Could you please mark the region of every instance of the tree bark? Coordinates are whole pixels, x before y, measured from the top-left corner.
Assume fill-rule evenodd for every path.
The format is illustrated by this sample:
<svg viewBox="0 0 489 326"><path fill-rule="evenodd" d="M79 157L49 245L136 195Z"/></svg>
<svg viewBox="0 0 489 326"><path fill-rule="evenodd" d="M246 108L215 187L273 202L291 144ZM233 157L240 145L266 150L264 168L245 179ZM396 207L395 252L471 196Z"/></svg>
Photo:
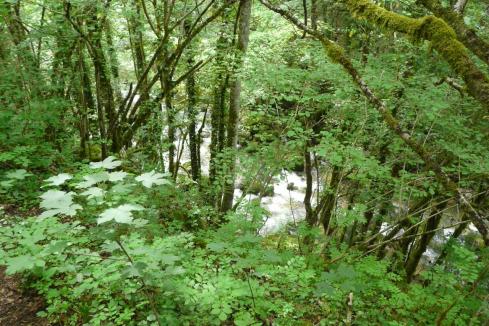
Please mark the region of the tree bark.
<svg viewBox="0 0 489 326"><path fill-rule="evenodd" d="M311 200L313 192L313 180L312 171L311 154L307 145L304 151L304 168L306 179L306 189L303 202L306 210L306 221L310 227L316 226L317 222L317 216L316 212L312 208Z"/></svg>
<svg viewBox="0 0 489 326"><path fill-rule="evenodd" d="M424 228L423 233L418 241L412 243L413 248L412 248L411 253L407 258L405 264L406 277L408 284L412 279L420 260L423 254L426 250L431 240L435 234L434 230L437 228L441 219L443 209L447 206L446 201L444 201L443 204L436 205L434 208L434 212L431 217L429 217Z"/></svg>
<svg viewBox="0 0 489 326"><path fill-rule="evenodd" d="M341 170L338 166L333 166L330 179L329 186L325 189L319 205L316 209L319 216L320 223L322 224L324 231L329 234L331 230L330 223L333 212L336 202L336 196L340 181L341 177Z"/></svg>
<svg viewBox="0 0 489 326"><path fill-rule="evenodd" d="M230 181L225 183L221 211L226 212L232 208L234 191L236 159L236 155L238 136L238 128L240 111L241 87L240 70L242 67L248 44L249 38L251 12L252 4L252 0L240 0L239 24L235 72L230 81L230 103L227 126L227 137L226 146L230 153L229 171L230 175Z"/></svg>
<svg viewBox="0 0 489 326"><path fill-rule="evenodd" d="M468 2L468 0L458 0L455 4L453 10L454 8L454 11L461 15L463 15L465 8Z"/></svg>
<svg viewBox="0 0 489 326"><path fill-rule="evenodd" d="M193 72L187 78L186 84L188 105L188 114L189 124L188 128L189 142L189 146L191 165L191 169L192 179L197 182L200 180L200 160L199 156L200 148L200 143L197 141L196 126L197 113L198 111L196 107L197 102L196 93L196 85L195 76ZM188 61L189 67L193 67L194 62L192 53Z"/></svg>
<svg viewBox="0 0 489 326"><path fill-rule="evenodd" d="M318 5L318 0L311 0L311 27L313 30L317 30L318 24L319 13L318 10L319 10Z"/></svg>

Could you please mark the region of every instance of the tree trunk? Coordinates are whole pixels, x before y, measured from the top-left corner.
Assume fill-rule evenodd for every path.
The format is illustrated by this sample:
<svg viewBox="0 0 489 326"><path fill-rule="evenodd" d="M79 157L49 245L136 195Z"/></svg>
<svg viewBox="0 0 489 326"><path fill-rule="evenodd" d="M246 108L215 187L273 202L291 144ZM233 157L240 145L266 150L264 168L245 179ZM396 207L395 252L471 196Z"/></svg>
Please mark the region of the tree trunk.
<svg viewBox="0 0 489 326"><path fill-rule="evenodd" d="M189 147L191 163L191 169L192 179L197 182L199 181L200 177L200 159L199 161L200 144L197 140L196 127L197 110L196 105L197 101L196 94L196 85L195 76L193 73L188 76L186 86L187 86L188 108L188 114L189 124L188 128L189 142ZM193 64L193 59L191 56L188 62L190 68Z"/></svg>
<svg viewBox="0 0 489 326"><path fill-rule="evenodd" d="M423 231L424 234L421 236L417 242L412 244L413 247L411 251L411 254L407 257L405 265L406 276L407 282L411 282L412 279L420 260L423 254L426 250L430 241L434 237L435 233L434 231L438 226L442 216L442 212L446 205L446 201L442 204L436 205L434 209L435 211L429 218Z"/></svg>
<svg viewBox="0 0 489 326"><path fill-rule="evenodd" d="M91 41L91 45L92 49L91 53L95 74L96 93L97 103L99 129L101 141L102 159L108 157L108 146L109 138L112 142L112 148L116 149L120 148L119 144L120 140L119 134L115 125L115 106L113 92L107 61L102 44L102 25L95 8L87 22L91 32L89 34ZM106 122L106 117L108 121Z"/></svg>
<svg viewBox="0 0 489 326"><path fill-rule="evenodd" d="M317 30L318 24L318 19L319 15L318 10L319 12L318 4L318 0L311 0L311 27L313 30Z"/></svg>
<svg viewBox="0 0 489 326"><path fill-rule="evenodd" d="M106 41L107 41L110 66L110 70L113 82L113 87L116 99L119 104L122 99L122 95L120 85L119 63L115 46L114 45L113 35L111 23L108 19L105 28Z"/></svg>
<svg viewBox="0 0 489 326"><path fill-rule="evenodd" d="M226 212L233 207L233 201L235 177L236 157L238 134L238 126L240 110L240 97L241 91L240 68L242 68L245 54L247 49L249 39L250 21L252 0L240 0L239 25L235 70L234 75L230 81L230 103L227 126L227 139L226 146L230 151L230 160L229 165L230 181L225 183L221 211Z"/></svg>
<svg viewBox="0 0 489 326"><path fill-rule="evenodd" d="M325 233L330 233L330 222L332 215L333 210L335 206L337 189L338 189L340 181L340 173L341 171L339 167L333 166L331 177L328 188L324 190L324 193L321 199L319 207L317 207L321 224L322 224Z"/></svg>
<svg viewBox="0 0 489 326"><path fill-rule="evenodd" d="M453 10L454 8L454 11L461 15L463 15L465 8L468 2L468 0L458 0L455 4Z"/></svg>
<svg viewBox="0 0 489 326"><path fill-rule="evenodd" d="M78 68L80 83L79 101L80 105L80 120L79 124L80 136L80 158L90 158L89 141L90 128L88 116L89 112L95 112L95 102L92 94L90 77L89 77L87 64L86 64L82 45L78 45L78 60L77 64Z"/></svg>
<svg viewBox="0 0 489 326"><path fill-rule="evenodd" d="M210 184L215 184L217 173L218 164L217 159L223 148L223 144L225 136L224 122L226 107L225 102L228 85L228 73L226 67L226 56L229 46L226 35L228 27L226 23L226 17L222 28L221 35L217 41L217 53L216 64L217 75L214 82L213 98L213 102L211 110L211 134L210 155L209 178ZM215 197L212 201L217 201L217 194Z"/></svg>
<svg viewBox="0 0 489 326"><path fill-rule="evenodd" d="M306 146L304 153L304 169L306 177L306 190L304 198L304 204L306 211L306 221L310 227L316 226L317 222L317 214L313 209L311 204L311 200L313 192L313 180L312 171L311 154Z"/></svg>
<svg viewBox="0 0 489 326"><path fill-rule="evenodd" d="M175 118L175 114L174 109L172 103L173 92L165 92L165 105L167 116L167 136L169 144L169 157L168 170L171 175L174 175L175 171L175 149L176 151L175 144L176 137Z"/></svg>

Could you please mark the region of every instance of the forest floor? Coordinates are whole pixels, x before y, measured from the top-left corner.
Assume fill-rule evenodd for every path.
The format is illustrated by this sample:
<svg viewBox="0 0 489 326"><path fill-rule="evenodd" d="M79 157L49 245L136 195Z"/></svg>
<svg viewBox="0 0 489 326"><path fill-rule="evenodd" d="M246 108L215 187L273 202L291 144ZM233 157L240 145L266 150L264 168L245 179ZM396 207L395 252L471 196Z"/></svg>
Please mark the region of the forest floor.
<svg viewBox="0 0 489 326"><path fill-rule="evenodd" d="M24 289L20 278L13 276L6 276L4 268L0 268L0 326L25 326L29 325L44 326L49 325L47 321L37 316L37 312L44 308L44 303L41 297L32 291ZM16 207L7 205L3 206L0 205L0 208L4 216L11 216L22 215L26 216L35 213L34 211L20 213ZM3 221L0 215L0 228Z"/></svg>
<svg viewBox="0 0 489 326"><path fill-rule="evenodd" d="M22 288L20 280L16 277L5 276L4 269L0 269L0 326L34 325L39 326L46 326L49 324L43 319L36 316L37 312L43 308L44 304L42 298L32 292L27 291Z"/></svg>

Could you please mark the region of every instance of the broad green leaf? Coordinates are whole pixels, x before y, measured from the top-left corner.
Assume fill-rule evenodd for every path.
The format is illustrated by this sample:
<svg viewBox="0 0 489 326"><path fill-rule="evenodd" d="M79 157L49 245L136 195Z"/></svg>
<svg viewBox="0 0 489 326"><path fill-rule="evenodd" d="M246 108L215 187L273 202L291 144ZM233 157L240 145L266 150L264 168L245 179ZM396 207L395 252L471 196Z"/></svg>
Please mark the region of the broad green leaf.
<svg viewBox="0 0 489 326"><path fill-rule="evenodd" d="M100 162L91 162L90 164L90 168L95 169L101 168L110 170L116 168L122 164L122 162L117 160L116 159L115 157L111 156L109 156L104 160Z"/></svg>
<svg viewBox="0 0 489 326"><path fill-rule="evenodd" d="M108 179L111 182L116 182L121 181L129 174L127 173L122 171L119 171L110 173L109 172Z"/></svg>
<svg viewBox="0 0 489 326"><path fill-rule="evenodd" d="M9 179L23 180L24 179L28 176L32 176L34 174L29 173L24 169L19 169L14 171L6 173L6 177Z"/></svg>
<svg viewBox="0 0 489 326"><path fill-rule="evenodd" d="M36 259L36 258L30 255L22 255L15 257L9 258L6 260L7 266L6 273L10 275L27 270L31 269L35 266L42 266L45 264L44 261Z"/></svg>
<svg viewBox="0 0 489 326"><path fill-rule="evenodd" d="M132 190L133 184L127 184L117 183L109 190L113 193L115 193L120 195L129 194Z"/></svg>
<svg viewBox="0 0 489 326"><path fill-rule="evenodd" d="M150 188L154 185L157 185L170 184L172 183L168 180L163 178L167 175L165 175L160 173L156 173L155 171L150 171L152 172L145 173L135 178L135 180L141 182L145 187Z"/></svg>
<svg viewBox="0 0 489 326"><path fill-rule="evenodd" d="M80 194L88 197L88 199L90 199L102 197L104 196L105 192L104 190L98 187L91 187Z"/></svg>
<svg viewBox="0 0 489 326"><path fill-rule="evenodd" d="M114 221L118 223L130 224L133 220L132 211L140 211L144 209L142 206L138 205L129 204L125 204L114 208L109 208L99 215L100 216L97 220L97 223L100 224L105 223L110 221Z"/></svg>
<svg viewBox="0 0 489 326"><path fill-rule="evenodd" d="M214 243L209 243L207 246L208 249L215 252L223 252L227 247L226 243L220 242L212 242Z"/></svg>
<svg viewBox="0 0 489 326"><path fill-rule="evenodd" d="M63 184L68 180L72 179L72 175L64 173L54 176L51 177L45 180L45 181L49 183L44 186L58 186Z"/></svg>
<svg viewBox="0 0 489 326"><path fill-rule="evenodd" d="M15 181L13 180L8 180L0 182L0 186L3 188L7 189L13 187Z"/></svg>
<svg viewBox="0 0 489 326"><path fill-rule="evenodd" d="M73 203L73 193L68 193L63 191L55 190L49 190L41 195L40 198L42 199L40 207L47 210L40 215L41 218L50 217L60 214L70 216L76 215L76 211L83 208L79 205Z"/></svg>
<svg viewBox="0 0 489 326"><path fill-rule="evenodd" d="M76 188L82 189L91 187L96 184L101 182L108 181L109 179L109 173L105 172L99 172L101 173L97 173L89 175L82 177L86 180L81 182L76 185Z"/></svg>

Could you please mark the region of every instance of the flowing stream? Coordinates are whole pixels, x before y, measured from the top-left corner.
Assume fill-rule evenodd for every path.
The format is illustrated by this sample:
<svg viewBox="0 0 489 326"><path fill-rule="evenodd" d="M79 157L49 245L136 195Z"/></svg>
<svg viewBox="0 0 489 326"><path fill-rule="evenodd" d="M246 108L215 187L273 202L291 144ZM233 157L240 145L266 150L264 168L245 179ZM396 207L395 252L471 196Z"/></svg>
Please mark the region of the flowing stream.
<svg viewBox="0 0 489 326"><path fill-rule="evenodd" d="M305 208L303 202L306 186L306 180L301 174L291 171L283 170L278 178L274 178L273 189L273 195L269 196L264 196L261 200L261 206L266 209L269 213L264 225L260 231L262 235L276 233L287 224L299 222L305 218ZM428 248L423 256L422 262L425 264L432 264L440 254L440 250L454 232L454 228L445 228L435 234ZM203 141L200 147L201 152L202 174L208 174L210 158L210 131L206 125L203 132ZM188 150L188 146L185 146L181 159L181 164L187 164L190 160L190 154ZM387 234L391 227L389 223L384 222L381 227L381 231L384 235ZM236 188L234 196L237 201L242 195L242 190ZM470 223L466 233L476 233L476 228ZM245 198L246 201L258 198L258 196L249 193ZM403 231L402 229L397 236L401 235ZM175 146L180 145L175 142Z"/></svg>

